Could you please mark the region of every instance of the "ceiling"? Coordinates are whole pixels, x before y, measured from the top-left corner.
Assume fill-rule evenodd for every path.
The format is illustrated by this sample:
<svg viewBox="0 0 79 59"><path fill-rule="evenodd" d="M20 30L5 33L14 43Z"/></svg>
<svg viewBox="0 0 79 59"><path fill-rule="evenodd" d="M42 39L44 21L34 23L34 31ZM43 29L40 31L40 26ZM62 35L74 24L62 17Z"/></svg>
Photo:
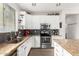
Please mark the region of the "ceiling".
<svg viewBox="0 0 79 59"><path fill-rule="evenodd" d="M66 9L71 9L78 8L79 10L79 3L61 3L59 4L61 5L55 6L60 3L21 3L16 4L22 9L20 10L24 10L31 13L48 13L55 12L59 12ZM33 5L32 6L32 4L33 4Z"/></svg>

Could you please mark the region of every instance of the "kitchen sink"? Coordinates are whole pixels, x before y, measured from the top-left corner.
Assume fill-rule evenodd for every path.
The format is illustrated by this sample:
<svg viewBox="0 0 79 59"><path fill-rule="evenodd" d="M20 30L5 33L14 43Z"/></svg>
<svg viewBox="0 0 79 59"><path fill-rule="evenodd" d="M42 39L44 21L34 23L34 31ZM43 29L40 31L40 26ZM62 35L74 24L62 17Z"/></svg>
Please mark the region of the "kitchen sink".
<svg viewBox="0 0 79 59"><path fill-rule="evenodd" d="M14 43L18 43L22 41L23 39L24 38L20 38L18 39L14 39L7 42L5 43L11 43L9 44Z"/></svg>

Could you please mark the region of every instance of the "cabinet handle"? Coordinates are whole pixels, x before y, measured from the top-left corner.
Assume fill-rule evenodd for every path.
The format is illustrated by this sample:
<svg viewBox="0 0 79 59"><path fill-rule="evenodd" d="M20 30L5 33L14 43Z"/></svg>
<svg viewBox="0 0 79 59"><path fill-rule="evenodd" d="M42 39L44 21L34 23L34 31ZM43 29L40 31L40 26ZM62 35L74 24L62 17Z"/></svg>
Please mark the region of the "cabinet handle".
<svg viewBox="0 0 79 59"><path fill-rule="evenodd" d="M25 50L27 47L24 48L24 49Z"/></svg>
<svg viewBox="0 0 79 59"><path fill-rule="evenodd" d="M56 50L58 52L59 52L57 48Z"/></svg>

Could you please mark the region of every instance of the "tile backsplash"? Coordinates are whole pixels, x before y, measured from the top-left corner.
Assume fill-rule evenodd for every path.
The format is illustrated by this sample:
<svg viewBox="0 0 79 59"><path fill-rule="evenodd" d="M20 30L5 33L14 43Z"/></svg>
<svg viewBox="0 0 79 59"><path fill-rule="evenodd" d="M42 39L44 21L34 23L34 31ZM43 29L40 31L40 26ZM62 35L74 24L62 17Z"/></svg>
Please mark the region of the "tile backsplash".
<svg viewBox="0 0 79 59"><path fill-rule="evenodd" d="M8 32L9 33L0 33L0 43L2 43L6 42L10 40L10 35L12 35ZM15 36L15 35L13 31L12 34L14 38Z"/></svg>

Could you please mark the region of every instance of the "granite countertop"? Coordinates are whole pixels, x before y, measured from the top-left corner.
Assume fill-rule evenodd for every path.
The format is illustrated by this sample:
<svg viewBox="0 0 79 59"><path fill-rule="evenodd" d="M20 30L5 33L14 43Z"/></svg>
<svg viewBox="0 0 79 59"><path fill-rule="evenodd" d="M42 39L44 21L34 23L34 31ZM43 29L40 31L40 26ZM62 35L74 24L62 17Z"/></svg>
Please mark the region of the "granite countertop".
<svg viewBox="0 0 79 59"><path fill-rule="evenodd" d="M79 40L75 39L62 39L64 38L60 39L56 39L54 38L55 43L56 42L67 51L73 56L79 56Z"/></svg>
<svg viewBox="0 0 79 59"><path fill-rule="evenodd" d="M8 43L10 44L6 43L0 44L0 56L5 56L9 55L14 52L17 48L27 40L31 37L29 36L25 37L24 37L22 41L18 43Z"/></svg>

